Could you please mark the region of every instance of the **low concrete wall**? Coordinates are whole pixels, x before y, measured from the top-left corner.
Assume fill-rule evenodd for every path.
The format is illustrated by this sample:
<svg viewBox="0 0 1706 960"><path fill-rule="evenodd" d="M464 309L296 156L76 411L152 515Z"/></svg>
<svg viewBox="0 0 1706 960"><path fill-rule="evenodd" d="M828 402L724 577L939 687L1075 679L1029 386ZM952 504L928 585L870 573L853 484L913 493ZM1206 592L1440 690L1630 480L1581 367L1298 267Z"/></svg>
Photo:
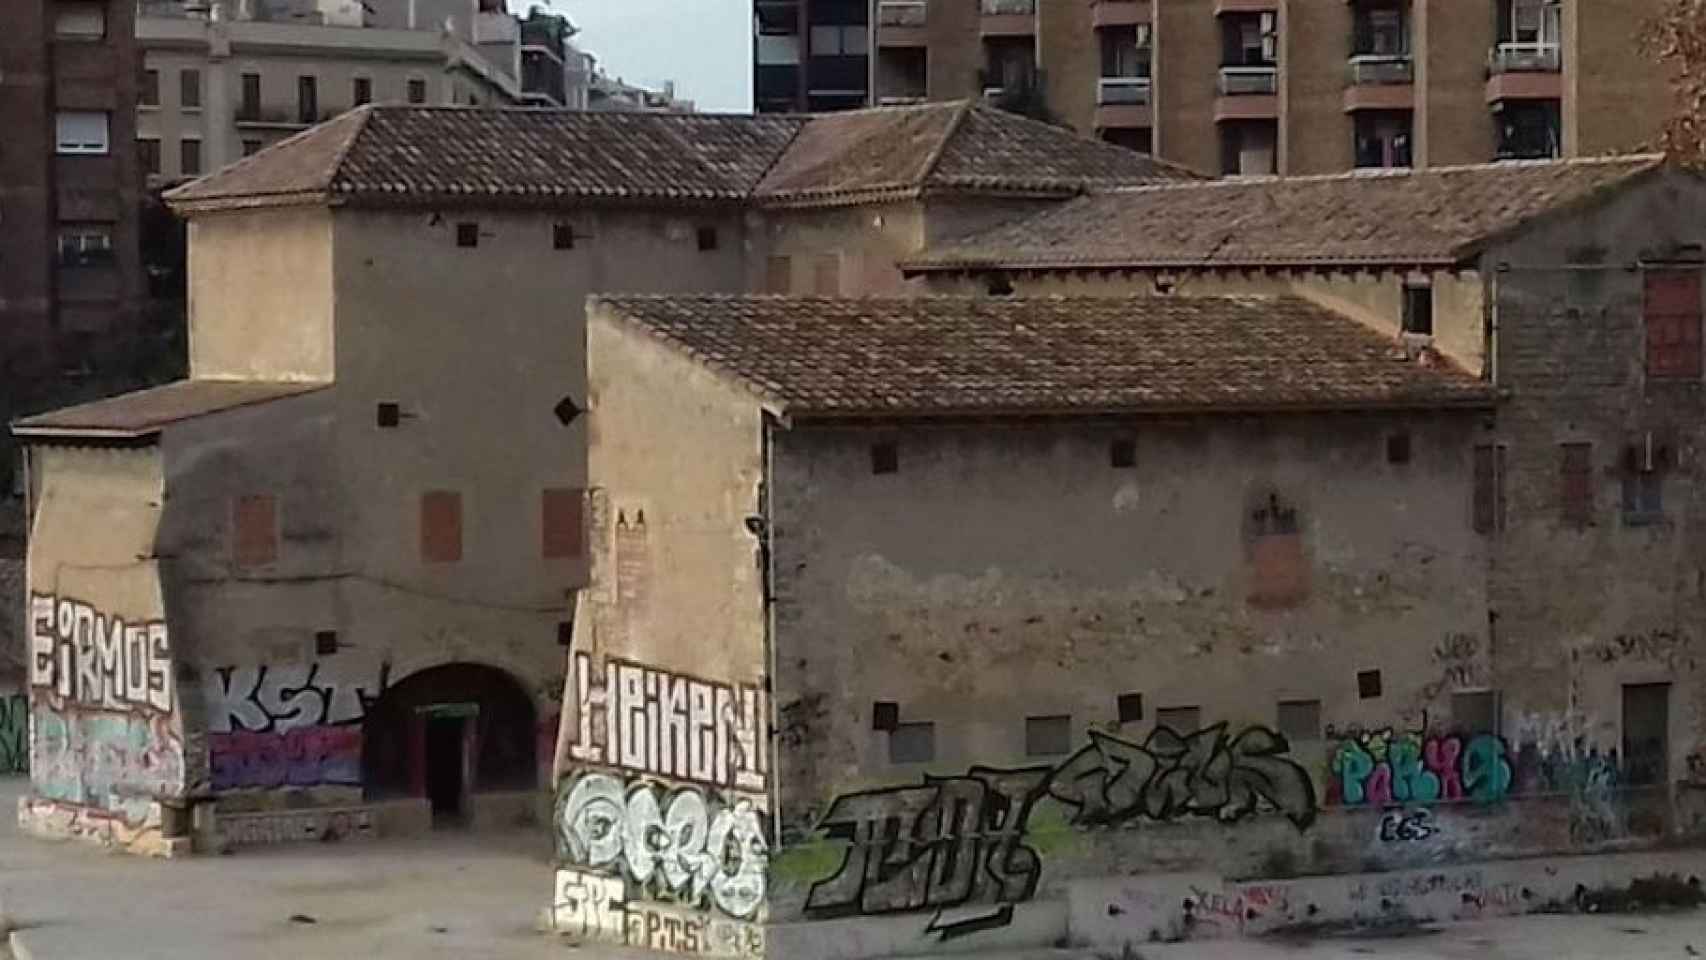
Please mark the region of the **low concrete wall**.
<svg viewBox="0 0 1706 960"><path fill-rule="evenodd" d="M193 848L191 838L178 826L179 813L157 802L143 801L113 809L89 807L27 795L18 800L18 822L20 832L45 839L70 840L133 854L160 857L174 857L189 854Z"/></svg>

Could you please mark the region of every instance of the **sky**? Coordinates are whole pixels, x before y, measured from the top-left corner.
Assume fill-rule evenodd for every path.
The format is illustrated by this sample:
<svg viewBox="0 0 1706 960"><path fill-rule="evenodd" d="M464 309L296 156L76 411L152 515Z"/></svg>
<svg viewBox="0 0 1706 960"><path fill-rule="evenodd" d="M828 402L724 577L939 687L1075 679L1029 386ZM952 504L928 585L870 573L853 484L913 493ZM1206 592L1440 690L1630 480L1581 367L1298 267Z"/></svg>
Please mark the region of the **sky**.
<svg viewBox="0 0 1706 960"><path fill-rule="evenodd" d="M675 80L677 96L693 100L701 111L748 111L751 105L751 0L507 0L512 11L523 16L534 3L570 18L581 31L575 41L582 49L595 54L606 73L646 87L660 87L665 80Z"/></svg>

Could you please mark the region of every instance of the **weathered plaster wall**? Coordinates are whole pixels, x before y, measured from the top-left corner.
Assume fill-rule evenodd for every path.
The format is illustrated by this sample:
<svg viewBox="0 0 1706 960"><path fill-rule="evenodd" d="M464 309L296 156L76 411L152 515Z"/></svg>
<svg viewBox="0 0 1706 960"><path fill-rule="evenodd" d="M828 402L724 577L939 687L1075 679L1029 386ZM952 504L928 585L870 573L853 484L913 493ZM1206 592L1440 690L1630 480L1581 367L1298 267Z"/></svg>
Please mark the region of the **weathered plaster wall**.
<svg viewBox="0 0 1706 960"><path fill-rule="evenodd" d="M304 207L196 215L189 223L188 255L190 336L189 355L191 376L206 378L301 380L330 380L333 372L333 245L332 214L324 208Z"/></svg>
<svg viewBox="0 0 1706 960"><path fill-rule="evenodd" d="M40 492L30 544L28 621L32 793L20 800L20 825L147 853L177 853L184 830L181 814L187 786L178 679L162 594L155 542L164 487L160 452L156 446L125 448L37 446L31 452Z"/></svg>
<svg viewBox="0 0 1706 960"><path fill-rule="evenodd" d="M894 262L923 249L925 238L924 205L913 200L893 203L816 209L773 209L751 214L752 223L759 226L764 255L752 257L748 265L750 290L759 292L859 296L898 295L904 292L904 282ZM787 285L780 284L782 264L780 258L786 258Z"/></svg>
<svg viewBox="0 0 1706 960"><path fill-rule="evenodd" d="M556 818L558 872L551 911L554 928L575 937L671 951L748 955L764 951L766 867L773 809L761 538L764 427L759 403L736 384L594 308L588 326L592 579L580 599L559 749Z"/></svg>

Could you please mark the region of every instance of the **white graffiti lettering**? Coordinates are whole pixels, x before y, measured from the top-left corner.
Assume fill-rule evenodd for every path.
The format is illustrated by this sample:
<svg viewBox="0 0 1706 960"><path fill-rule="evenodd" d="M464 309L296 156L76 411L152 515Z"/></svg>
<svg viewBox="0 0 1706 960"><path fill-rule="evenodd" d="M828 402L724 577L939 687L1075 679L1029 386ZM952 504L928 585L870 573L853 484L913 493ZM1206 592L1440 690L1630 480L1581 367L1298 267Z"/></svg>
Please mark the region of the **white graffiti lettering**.
<svg viewBox="0 0 1706 960"><path fill-rule="evenodd" d="M307 664L220 667L205 677L204 688L209 732L217 733L241 731L282 733L301 728L359 723L389 683L389 667L381 666L376 675L365 675L359 680L340 679L319 662Z"/></svg>
<svg viewBox="0 0 1706 960"><path fill-rule="evenodd" d="M763 956L764 948L763 927L755 924L628 903L624 879L566 869L557 871L552 921L556 931L578 938L608 942L647 950L676 953L746 956Z"/></svg>
<svg viewBox="0 0 1706 960"><path fill-rule="evenodd" d="M120 710L138 708L169 712L173 706L167 627L161 620L127 620L115 614L102 613L84 602L53 595L32 594L30 606L30 684L65 704Z"/></svg>
<svg viewBox="0 0 1706 960"><path fill-rule="evenodd" d="M715 683L615 659L607 660L602 684L595 678L592 658L586 654L576 654L572 668L577 718L569 754L575 760L614 766L675 780L683 780L755 792L764 790L767 774L767 714L763 691L753 686Z"/></svg>
<svg viewBox="0 0 1706 960"><path fill-rule="evenodd" d="M623 866L633 882L694 906L710 902L732 917L747 918L755 915L764 899L767 845L755 802L743 798L714 811L697 789L685 788L665 793L664 789L641 783L627 788L613 776L588 773L560 795L557 824L568 863L591 868Z"/></svg>

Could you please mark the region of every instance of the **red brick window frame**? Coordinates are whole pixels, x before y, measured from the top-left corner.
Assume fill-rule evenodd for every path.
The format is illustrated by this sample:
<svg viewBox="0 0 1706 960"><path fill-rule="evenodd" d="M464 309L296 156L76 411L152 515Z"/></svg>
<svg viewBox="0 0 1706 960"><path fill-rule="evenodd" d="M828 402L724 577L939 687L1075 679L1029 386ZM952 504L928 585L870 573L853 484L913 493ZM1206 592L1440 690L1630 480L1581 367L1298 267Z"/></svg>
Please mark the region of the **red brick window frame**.
<svg viewBox="0 0 1706 960"><path fill-rule="evenodd" d="M1560 451L1561 514L1564 522L1576 526L1585 526L1592 522L1594 499L1592 472L1592 444L1579 442L1561 444Z"/></svg>
<svg viewBox="0 0 1706 960"><path fill-rule="evenodd" d="M578 557L582 552L582 490L574 488L548 488L542 491L541 504L542 555L545 559L558 559Z"/></svg>
<svg viewBox="0 0 1706 960"><path fill-rule="evenodd" d="M1643 318L1645 331L1647 376L1659 379L1699 379L1702 373L1702 322L1703 316L1702 267L1697 264L1684 267L1649 267L1644 272Z"/></svg>
<svg viewBox="0 0 1706 960"><path fill-rule="evenodd" d="M276 562L278 554L277 498L270 494L253 494L237 497L233 504L233 521L232 554L235 565L241 568L261 567Z"/></svg>
<svg viewBox="0 0 1706 960"><path fill-rule="evenodd" d="M460 492L439 490L422 493L420 500L420 547L422 561L429 563L454 563L462 560L462 498Z"/></svg>

